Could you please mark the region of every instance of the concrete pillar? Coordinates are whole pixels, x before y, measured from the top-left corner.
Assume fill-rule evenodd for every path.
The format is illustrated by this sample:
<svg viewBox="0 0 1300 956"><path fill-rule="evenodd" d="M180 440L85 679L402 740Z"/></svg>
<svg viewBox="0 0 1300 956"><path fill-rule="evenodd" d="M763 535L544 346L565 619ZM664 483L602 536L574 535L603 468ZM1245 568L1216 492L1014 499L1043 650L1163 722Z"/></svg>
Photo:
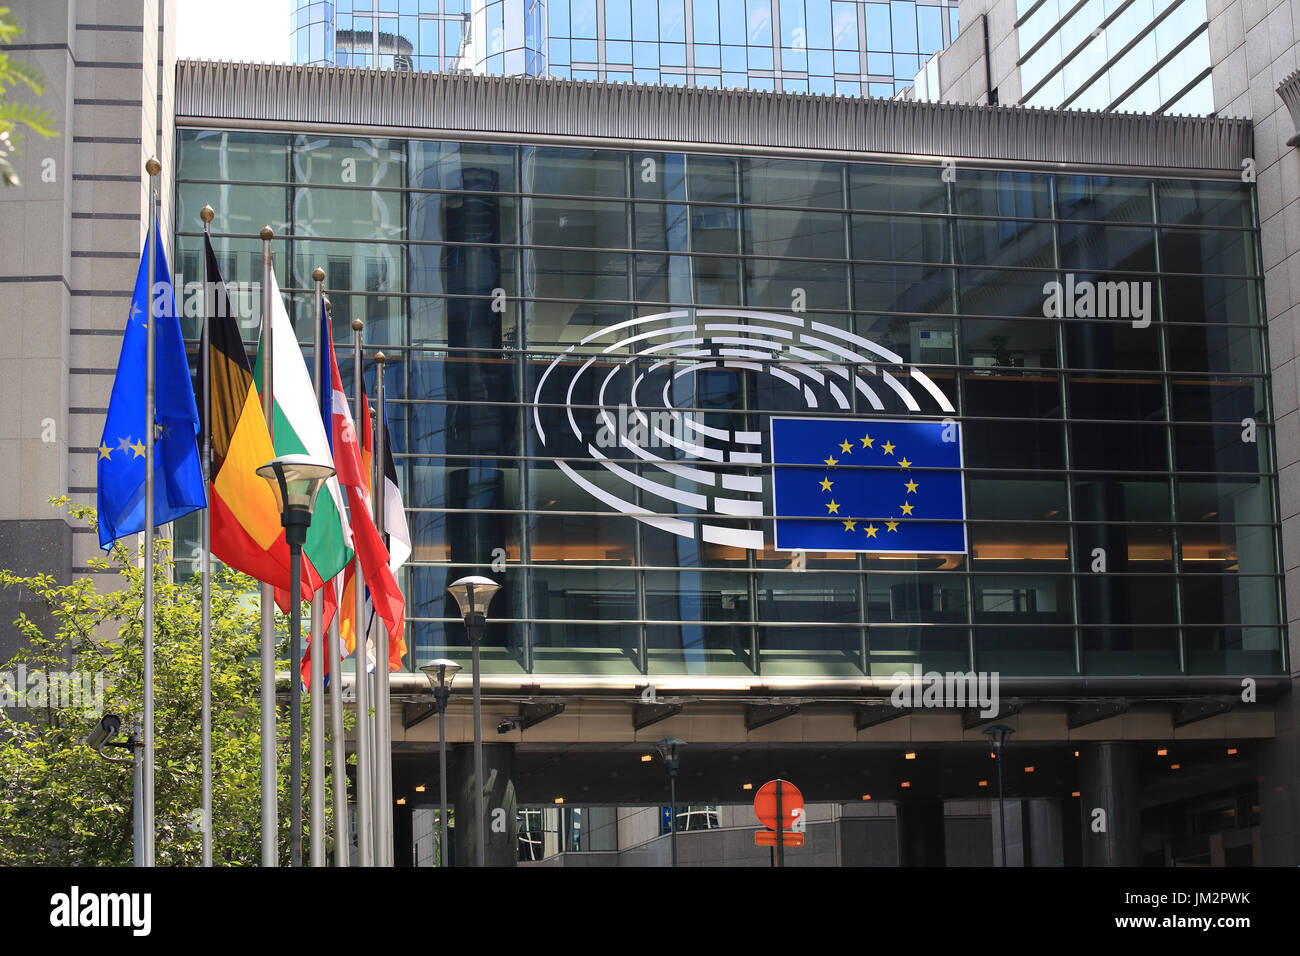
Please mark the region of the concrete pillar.
<svg viewBox="0 0 1300 956"><path fill-rule="evenodd" d="M486 786L486 852L485 857L487 866L517 866L517 809L514 780L515 744L483 743L483 751ZM472 743L450 748L448 773L449 779L449 797L454 807L454 825L452 829L456 865L474 866L477 834L475 801L474 758Z"/></svg>
<svg viewBox="0 0 1300 956"><path fill-rule="evenodd" d="M413 828L412 813L414 808L409 804L393 805L393 819L394 867L410 867L414 866L413 843Z"/></svg>
<svg viewBox="0 0 1300 956"><path fill-rule="evenodd" d="M1006 867L1017 868L1026 866L1027 818L1025 806L1026 801L1008 798L1004 800L1003 811L999 811L999 804L995 795L989 800L991 821L993 866L1002 867L1002 837L1001 824L1005 816L1006 834Z"/></svg>
<svg viewBox="0 0 1300 956"><path fill-rule="evenodd" d="M899 865L904 867L945 866L946 860L944 821L944 804L942 799L911 799L898 802L896 806L898 837Z"/></svg>
<svg viewBox="0 0 1300 956"><path fill-rule="evenodd" d="M1088 744L1080 750L1081 807L1084 866L1141 866L1141 851L1136 754L1132 745L1114 742Z"/></svg>
<svg viewBox="0 0 1300 956"><path fill-rule="evenodd" d="M1029 856L1029 865L1035 867L1063 867L1065 863L1062 801L1048 798L1025 800Z"/></svg>
<svg viewBox="0 0 1300 956"><path fill-rule="evenodd" d="M1300 704L1295 691L1280 698L1276 705L1278 735L1264 743L1259 760L1259 775L1260 828L1259 857L1254 860L1255 865L1295 867L1300 863ZM1287 609L1292 614L1300 613L1300 609L1293 607Z"/></svg>

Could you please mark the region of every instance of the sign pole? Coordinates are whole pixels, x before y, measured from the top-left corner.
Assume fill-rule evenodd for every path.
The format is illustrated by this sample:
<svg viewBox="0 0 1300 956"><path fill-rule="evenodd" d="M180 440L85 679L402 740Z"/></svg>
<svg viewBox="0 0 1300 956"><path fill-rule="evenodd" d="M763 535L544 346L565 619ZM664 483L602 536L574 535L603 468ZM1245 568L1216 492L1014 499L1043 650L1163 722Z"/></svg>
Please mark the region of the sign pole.
<svg viewBox="0 0 1300 956"><path fill-rule="evenodd" d="M784 841L783 796L782 779L777 779L775 788L776 802L776 816L777 826L776 847L777 867L784 867Z"/></svg>

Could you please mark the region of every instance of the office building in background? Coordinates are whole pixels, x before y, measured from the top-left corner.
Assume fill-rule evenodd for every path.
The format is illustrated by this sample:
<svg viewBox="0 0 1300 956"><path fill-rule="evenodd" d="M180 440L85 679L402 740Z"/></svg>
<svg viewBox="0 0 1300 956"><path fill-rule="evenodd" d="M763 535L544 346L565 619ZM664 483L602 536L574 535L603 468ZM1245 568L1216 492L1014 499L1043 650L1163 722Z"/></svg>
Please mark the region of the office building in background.
<svg viewBox="0 0 1300 956"><path fill-rule="evenodd" d="M568 78L586 80L889 97L909 85L924 59L951 43L959 28L956 0L895 0L886 3L839 0L540 0L341 0L337 3L296 1L291 16L291 57L296 63L422 71L464 70L482 74Z"/></svg>
<svg viewBox="0 0 1300 956"><path fill-rule="evenodd" d="M930 58L915 79L914 99L1176 115L1208 115L1228 105L1220 96L1226 84L1212 82L1212 66L1244 43L1243 16L1247 9L1277 8L1277 3L1247 4L1208 0L1036 0L969 0L961 6L965 30L951 47ZM1255 53L1261 64L1279 54L1291 41L1290 7L1283 3L1287 23L1270 14L1280 33L1260 36ZM1235 63L1224 67L1245 75L1245 49L1240 49Z"/></svg>

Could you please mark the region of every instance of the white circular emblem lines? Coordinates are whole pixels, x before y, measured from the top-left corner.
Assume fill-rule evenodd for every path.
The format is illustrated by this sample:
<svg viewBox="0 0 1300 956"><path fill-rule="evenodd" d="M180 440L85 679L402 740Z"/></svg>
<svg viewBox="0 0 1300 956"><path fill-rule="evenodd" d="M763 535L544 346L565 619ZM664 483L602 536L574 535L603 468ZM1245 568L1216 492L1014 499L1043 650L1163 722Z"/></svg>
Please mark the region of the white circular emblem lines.
<svg viewBox="0 0 1300 956"><path fill-rule="evenodd" d="M710 518L754 519L763 517L763 475L744 472L763 463L761 432L713 428L672 406L673 384L707 369L738 369L769 375L796 390L807 409L852 411L851 393L856 390L876 412L886 410L880 395L895 396L909 412L921 413L922 407L905 383L883 366L896 366L946 414L956 409L929 376L891 350L861 336L813 320L762 311L720 308L698 308L659 313L629 320L594 332L556 357L540 377L533 399L533 423L544 448L549 441L541 419L542 393L552 373L580 346L604 346L586 358L569 381L563 406L572 435L587 455L627 488L627 498L600 486L557 457L555 464L571 481L608 507L669 533L694 540L760 551L765 548L764 531L711 522ZM574 394L584 376L603 372L596 389L596 405L574 405ZM635 488L673 504L666 514L636 502ZM605 399L615 378L631 375L631 383L615 389L628 400L610 405ZM645 464L612 460L604 450L623 448Z"/></svg>

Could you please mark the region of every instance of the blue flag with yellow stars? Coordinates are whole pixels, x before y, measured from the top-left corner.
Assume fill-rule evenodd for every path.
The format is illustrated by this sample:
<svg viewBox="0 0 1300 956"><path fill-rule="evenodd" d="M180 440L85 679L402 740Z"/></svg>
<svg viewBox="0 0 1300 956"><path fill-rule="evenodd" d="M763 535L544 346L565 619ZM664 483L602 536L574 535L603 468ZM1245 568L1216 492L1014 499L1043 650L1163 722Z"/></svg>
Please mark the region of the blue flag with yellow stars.
<svg viewBox="0 0 1300 956"><path fill-rule="evenodd" d="M772 418L773 494L777 550L960 554L967 552L960 424L951 420L942 421Z"/></svg>
<svg viewBox="0 0 1300 956"><path fill-rule="evenodd" d="M156 270L154 296L148 290L148 241L142 254L98 454L97 502L100 546L107 551L115 540L144 530L146 429L146 376L147 320L156 320L155 338L154 493L154 525L161 525L207 505L197 437L200 427L191 378L160 231L155 224Z"/></svg>

